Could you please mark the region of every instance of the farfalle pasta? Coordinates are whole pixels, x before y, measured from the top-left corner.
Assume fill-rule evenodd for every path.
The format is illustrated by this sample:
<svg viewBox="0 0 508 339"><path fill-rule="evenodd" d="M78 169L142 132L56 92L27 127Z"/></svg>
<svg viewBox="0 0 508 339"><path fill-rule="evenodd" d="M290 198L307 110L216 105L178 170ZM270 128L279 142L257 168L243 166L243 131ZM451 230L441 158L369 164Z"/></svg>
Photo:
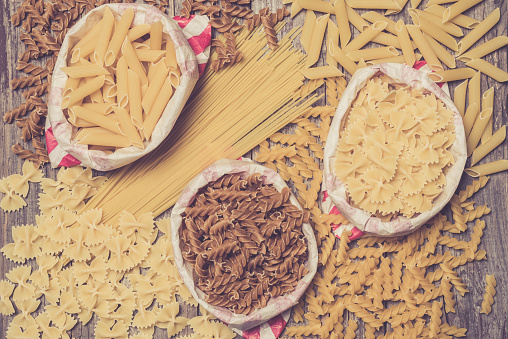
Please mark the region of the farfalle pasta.
<svg viewBox="0 0 508 339"><path fill-rule="evenodd" d="M440 194L446 182L444 175L449 167L456 161L449 150L455 139L455 127L452 120L453 114L433 93L417 90L405 84L400 84L383 74L369 79L364 87L359 91L342 128L342 135L338 144L334 170L341 181L347 184L347 191L353 205L379 217L394 217L400 215L410 218L415 214L429 211L436 196Z"/></svg>

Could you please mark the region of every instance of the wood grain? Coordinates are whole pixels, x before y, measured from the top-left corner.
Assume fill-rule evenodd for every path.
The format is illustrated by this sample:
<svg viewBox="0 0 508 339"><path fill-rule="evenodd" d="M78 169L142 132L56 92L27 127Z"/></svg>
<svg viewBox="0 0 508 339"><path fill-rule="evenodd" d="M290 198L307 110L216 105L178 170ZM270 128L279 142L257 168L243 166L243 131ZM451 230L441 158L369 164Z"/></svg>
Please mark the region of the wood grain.
<svg viewBox="0 0 508 339"><path fill-rule="evenodd" d="M480 205L487 203L493 212L483 218L487 225L480 248L487 250L488 260L470 263L458 269L458 273L471 291L463 297L457 295L456 314L450 313L445 315L447 322L451 325L468 328L467 338L508 339L508 324L506 316L508 312L508 248L503 241L508 241L508 173L492 175L490 183L473 198ZM12 26L9 18L22 1L0 0L0 46L6 46L0 49L0 112L6 112L22 103L21 91L11 91L9 84L11 78L24 75L15 70L18 56L23 50L23 46L19 39L21 29ZM0 212L0 247L11 241L11 226L33 223L38 212L37 203L39 189L38 185L31 184L31 189L27 199L28 207L13 213ZM22 161L10 151L10 146L20 141L20 131L17 127L1 122L0 129L2 150L0 154L0 176L4 177L21 171ZM501 21L477 44L501 35L508 35L508 17L507 0L491 0L482 2L464 14L480 19L484 18L497 7L501 9ZM491 87L495 87L494 130L508 122L508 87L482 75L482 92ZM485 284L485 274L495 274L498 284L492 312L489 316L479 314ZM506 70L508 65L506 48L486 56L486 60ZM281 0L253 0L251 6L255 13L268 5L273 11L282 6ZM76 326L72 333L73 338L93 338L93 326ZM505 142L483 160L508 159L508 146ZM305 15L303 11L292 20L288 19L282 34L297 26L302 26ZM179 14L182 0L172 0L166 13L171 16ZM14 266L2 256L0 260L0 280ZM0 316L0 337L4 337L9 323L13 317ZM412 23L406 9L399 14L390 16L394 21L401 19L407 23ZM182 306L182 315L188 317L197 315L196 308ZM44 169L45 176L55 178L57 172L47 165ZM471 179L466 174L461 179L460 189L471 183ZM154 338L166 338L166 334L157 329ZM363 338L363 330L357 330L357 338ZM316 65L325 65L323 56ZM453 83L449 85L452 92L458 83ZM321 99L318 105L326 105L325 99ZM353 28L353 37L360 32ZM297 38L294 46L301 47ZM459 61L457 67L464 67L463 63ZM255 151L245 155L251 158ZM421 7L428 2L423 1ZM320 92L325 92L323 87ZM348 321L347 316L344 323Z"/></svg>

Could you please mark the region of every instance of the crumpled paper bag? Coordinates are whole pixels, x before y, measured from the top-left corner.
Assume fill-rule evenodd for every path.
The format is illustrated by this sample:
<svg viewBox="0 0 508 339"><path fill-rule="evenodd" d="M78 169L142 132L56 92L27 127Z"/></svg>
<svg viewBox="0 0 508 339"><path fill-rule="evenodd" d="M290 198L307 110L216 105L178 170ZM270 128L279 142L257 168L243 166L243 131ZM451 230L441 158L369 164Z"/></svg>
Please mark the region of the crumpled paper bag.
<svg viewBox="0 0 508 339"><path fill-rule="evenodd" d="M449 202L458 186L463 172L467 156L466 141L462 118L450 97L432 80L423 72L403 64L387 63L363 68L355 73L344 92L338 106L332 122L324 151L324 177L322 190L327 192L333 203L343 215L347 218L351 225L364 232L384 236L396 236L410 233L423 225L434 216ZM449 150L454 156L456 162L448 171L446 175L447 183L439 196L435 198L432 209L411 218L400 216L389 222L385 222L358 208L349 205L346 189L346 184L341 182L334 172L335 155L340 136L340 127L343 121L347 116L350 107L360 89L364 87L369 79L379 72L385 74L401 83L405 83L417 89L424 89L435 94L436 97L443 101L447 108L454 112L454 123L456 130L456 139Z"/></svg>
<svg viewBox="0 0 508 339"><path fill-rule="evenodd" d="M171 18L152 6L139 4L122 3L118 4L106 4L91 11L76 23L69 31L64 40L56 62L53 74L50 92L48 98L48 120L58 144L68 153L80 161L84 166L103 171L108 171L130 163L154 150L169 134L192 91L199 77L198 62L195 55L179 25ZM163 24L164 37L169 35L175 46L178 63L181 73L180 85L176 89L154 130L150 141L145 141L145 149L140 149L132 146L120 149L111 154L95 150L88 150L87 145L77 144L73 137L76 131L76 127L72 126L65 117L61 108L63 90L68 77L60 68L67 66L68 53L72 48L94 25L98 24L102 18L106 5L110 8L117 20L129 8L133 8L135 15L132 25L149 24L160 20ZM59 165L51 163L54 168Z"/></svg>
<svg viewBox="0 0 508 339"><path fill-rule="evenodd" d="M276 189L280 191L287 186L284 180L274 171L249 160L244 161L221 159L207 168L192 180L183 191L179 199L173 208L171 216L171 234L176 266L185 284L197 302L208 311L234 329L244 331L259 325L269 320L296 305L311 282L317 270L318 258L317 244L310 224L304 222L302 229L308 243L309 258L306 266L310 272L301 279L293 292L279 297L270 299L266 307L257 310L247 315L236 314L223 307L212 306L205 301L205 294L195 286L192 266L183 259L180 246L179 230L183 221L181 215L187 206L191 204L198 190L202 187L228 173L244 173L248 175L256 173L261 173L266 184L273 184ZM292 193L290 199L295 206L302 208Z"/></svg>

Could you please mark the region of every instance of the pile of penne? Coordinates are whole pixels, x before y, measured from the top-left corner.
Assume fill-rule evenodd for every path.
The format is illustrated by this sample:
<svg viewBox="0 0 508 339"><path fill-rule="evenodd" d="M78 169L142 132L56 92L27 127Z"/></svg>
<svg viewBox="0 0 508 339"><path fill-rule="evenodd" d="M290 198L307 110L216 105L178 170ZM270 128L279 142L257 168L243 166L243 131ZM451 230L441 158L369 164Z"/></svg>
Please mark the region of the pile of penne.
<svg viewBox="0 0 508 339"><path fill-rule="evenodd" d="M138 25L131 28L135 13L130 7L117 21L109 7L105 7L103 18L70 50L67 67L63 67L62 71L68 75L61 106L70 123L78 128L74 137L78 144L89 145L89 149L113 152L118 148L131 147L144 148L144 142L150 140L154 129L180 81L180 71L178 67L174 44L169 38L163 41L163 27L162 22Z"/></svg>
<svg viewBox="0 0 508 339"><path fill-rule="evenodd" d="M471 50L469 49L492 28L496 25L500 18L500 12L497 8L481 22L462 13L483 0L461 0L446 8L440 5L454 1L430 0L424 10L418 9L421 0L411 0L409 11L413 24L406 24L401 20L395 21L385 16L400 12L410 0L337 0L329 2L321 0L285 0L284 3L291 3L291 12L292 18L303 9L307 10L301 36L301 44L308 54L307 69L302 72L307 79L329 78L344 75L337 67L339 65L350 74L354 74L357 69L366 66L385 62L405 63L411 66L423 57L435 73L431 77L438 82L453 81L472 77L475 73L473 69L477 70L500 82L508 81L508 73L481 58L508 44L508 37L504 36L497 37ZM322 43L326 41L327 53L326 60L328 66L310 68L319 60ZM360 15L355 9L386 9L385 15L372 11ZM363 49L370 41L384 46L383 47ZM456 69L456 59L464 62L469 68ZM361 33L352 39L351 24ZM332 13L336 16L337 25L329 17ZM472 30L464 36L462 28ZM315 12L327 13L317 18ZM447 66L451 70L444 70L443 64Z"/></svg>

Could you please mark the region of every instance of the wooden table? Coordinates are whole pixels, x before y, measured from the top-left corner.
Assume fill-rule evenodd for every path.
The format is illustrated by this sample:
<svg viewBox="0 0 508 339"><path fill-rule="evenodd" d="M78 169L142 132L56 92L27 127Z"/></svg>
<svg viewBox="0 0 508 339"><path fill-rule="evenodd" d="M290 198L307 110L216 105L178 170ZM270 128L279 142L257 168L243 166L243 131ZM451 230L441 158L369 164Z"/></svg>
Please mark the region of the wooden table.
<svg viewBox="0 0 508 339"><path fill-rule="evenodd" d="M492 208L492 212L483 218L487 224L480 248L487 250L488 261L473 262L459 268L458 272L471 292L462 297L457 295L456 314L450 313L446 315L448 323L468 328L467 338L508 339L508 248L504 243L508 238L508 172L492 175L489 184L477 194L474 199L480 205L486 203ZM0 112L5 112L22 103L21 91L11 91L9 81L15 77L25 75L15 70L18 56L24 49L19 37L21 29L10 24L10 18L22 0L0 0L0 15L2 24L0 26L0 91L2 98L0 102ZM0 212L0 247L11 241L11 226L34 223L35 217L39 212L37 206L39 186L31 183L31 190L26 200L29 206L15 213ZM20 173L22 161L10 151L10 146L20 141L20 129L12 125L0 123L0 133L3 150L0 154L0 176L4 177L14 173ZM508 17L507 0L486 0L469 11L465 14L481 20L497 7L501 9L501 21L480 42L502 35L508 35ZM508 122L508 86L499 83L482 75L482 91L495 87L494 131ZM485 284L485 274L495 274L498 282L497 293L492 313L488 316L479 314ZM506 70L508 65L507 58L507 48L488 55L487 60ZM255 13L267 6L274 10L282 6L282 0L253 0L251 6ZM486 160L508 159L508 146L505 142L488 156ZM93 338L93 329L89 326L78 326L71 332L74 338ZM293 20L288 19L283 32L287 32L295 26L301 26L304 21L304 13L300 13ZM172 16L180 13L182 0L173 0L168 7L167 13ZM14 266L2 256L0 260L0 280ZM0 337L4 337L8 324L13 317L0 316ZM401 13L389 17L394 20L402 19L407 23L412 22L406 9ZM47 164L43 170L46 177L56 178L56 171ZM196 314L195 308L182 307L183 316L191 317ZM464 174L460 186L461 190L472 181L468 176ZM161 332L156 332L157 339L167 337ZM458 83L451 83L450 87L452 91ZM320 59L318 65L325 65L324 59ZM326 105L326 100L322 99L319 105ZM361 338L364 333L357 333L357 338ZM458 62L458 68L464 65ZM356 36L359 32L354 30Z"/></svg>

